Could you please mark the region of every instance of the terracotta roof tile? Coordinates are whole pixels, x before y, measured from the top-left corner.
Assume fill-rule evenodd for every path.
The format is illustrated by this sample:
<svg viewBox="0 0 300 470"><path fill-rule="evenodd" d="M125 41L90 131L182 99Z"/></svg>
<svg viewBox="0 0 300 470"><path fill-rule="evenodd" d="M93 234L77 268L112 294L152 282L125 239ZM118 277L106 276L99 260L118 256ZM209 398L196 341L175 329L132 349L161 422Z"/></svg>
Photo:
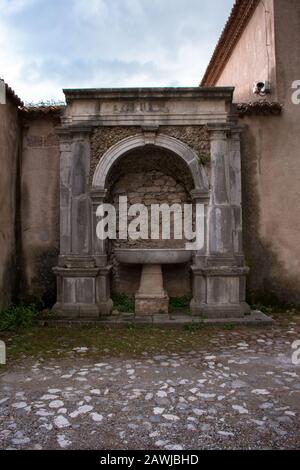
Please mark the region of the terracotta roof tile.
<svg viewBox="0 0 300 470"><path fill-rule="evenodd" d="M264 100L260 100L262 101L258 101L243 103L239 103L235 105L237 112L240 117L252 115L260 115L264 116L275 115L280 115L283 109L283 107L280 103L276 102L271 102Z"/></svg>
<svg viewBox="0 0 300 470"><path fill-rule="evenodd" d="M51 105L47 106L42 105L44 106L26 106L22 107L20 111L25 116L31 116L50 115L48 114L54 115L58 115L58 117L65 108L66 107L63 105Z"/></svg>
<svg viewBox="0 0 300 470"><path fill-rule="evenodd" d="M8 97L14 102L16 106L18 106L22 107L24 104L20 98L17 95L12 88L8 86L9 85L5 83L6 93L7 97Z"/></svg>
<svg viewBox="0 0 300 470"><path fill-rule="evenodd" d="M237 43L260 1L261 0L236 0L231 12L230 16L221 35L209 64L202 80L199 86L215 86L234 48Z"/></svg>

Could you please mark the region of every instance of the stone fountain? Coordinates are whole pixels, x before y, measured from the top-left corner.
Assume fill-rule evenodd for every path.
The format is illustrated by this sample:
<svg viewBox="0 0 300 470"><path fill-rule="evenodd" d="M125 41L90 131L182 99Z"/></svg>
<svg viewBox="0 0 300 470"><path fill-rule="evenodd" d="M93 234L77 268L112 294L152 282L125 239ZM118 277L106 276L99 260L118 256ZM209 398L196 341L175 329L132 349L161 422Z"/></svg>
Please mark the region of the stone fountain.
<svg viewBox="0 0 300 470"><path fill-rule="evenodd" d="M109 255L109 244L97 238L96 229L98 223L97 212L99 206L106 202L110 191L110 175L131 152L139 151L143 163L143 152L150 148L166 152L181 163L192 179L192 188L189 193L194 204L204 205L204 246L193 253L190 289L192 293L191 312L194 316L222 319L243 318L251 311L245 300L246 277L249 269L245 266L242 236L240 130L232 103L233 88L222 87L210 88L197 87L191 88L106 89L79 89L65 90L67 106L58 133L60 137L60 254L57 267L53 270L57 277L57 302L53 309L56 315L69 318L109 316L113 309L111 294L112 279L115 275ZM168 297L164 290L161 266L165 264L188 263L192 255L186 251L166 250L121 250L117 255L120 263L139 264L143 266L140 287L136 295L136 309L138 313L167 311ZM208 151L209 166L204 162L203 149Z"/></svg>

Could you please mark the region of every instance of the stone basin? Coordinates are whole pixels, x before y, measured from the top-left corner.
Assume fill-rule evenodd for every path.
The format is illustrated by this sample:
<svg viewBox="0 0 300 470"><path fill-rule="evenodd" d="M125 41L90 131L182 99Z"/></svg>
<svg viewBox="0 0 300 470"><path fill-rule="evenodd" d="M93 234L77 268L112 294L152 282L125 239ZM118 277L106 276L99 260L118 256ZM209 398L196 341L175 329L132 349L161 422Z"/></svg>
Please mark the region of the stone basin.
<svg viewBox="0 0 300 470"><path fill-rule="evenodd" d="M120 263L129 264L150 264L154 265L173 264L181 264L189 262L192 258L192 251L181 249L116 249L115 254L117 259Z"/></svg>
<svg viewBox="0 0 300 470"><path fill-rule="evenodd" d="M192 258L193 251L181 249L116 249L115 252L116 259L121 263L126 264L143 264L139 289L135 296L135 315L151 315L159 313L168 313L169 299L163 285L163 280L162 265L169 264L180 264L189 262Z"/></svg>

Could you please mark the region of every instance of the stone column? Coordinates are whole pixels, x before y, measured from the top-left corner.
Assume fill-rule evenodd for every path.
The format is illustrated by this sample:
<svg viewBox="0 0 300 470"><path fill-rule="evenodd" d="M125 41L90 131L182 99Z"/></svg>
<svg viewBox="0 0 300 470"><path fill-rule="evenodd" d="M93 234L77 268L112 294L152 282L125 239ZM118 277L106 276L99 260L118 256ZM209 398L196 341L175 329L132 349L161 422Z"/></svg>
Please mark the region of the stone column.
<svg viewBox="0 0 300 470"><path fill-rule="evenodd" d="M205 191L199 190L193 190L191 192L192 202L193 200L194 212L196 209L196 205L200 205L204 206L204 217L202 223L203 223L204 237L204 243L202 248L195 251L194 256L194 263L198 266L205 266L208 254L209 246L209 239L208 222L207 224L208 218L208 214L210 199L210 190Z"/></svg>
<svg viewBox="0 0 300 470"><path fill-rule="evenodd" d="M96 286L96 300L101 315L109 315L113 308L113 303L110 297L110 277L112 266L107 264L107 241L101 240L97 237L96 230L98 221L96 213L99 206L104 203L108 191L100 188L94 188L90 191L91 207L91 221L92 219L91 228L92 252L95 264L99 269L99 274Z"/></svg>
<svg viewBox="0 0 300 470"><path fill-rule="evenodd" d="M98 220L96 215L98 207L104 203L107 194L107 190L104 190L100 188L92 188L90 192L91 206L91 222L92 232L91 236L92 242L92 252L97 266L106 266L107 262L107 241L103 240L100 240L97 236L96 232Z"/></svg>
<svg viewBox="0 0 300 470"><path fill-rule="evenodd" d="M72 141L72 135L68 132L61 130L57 130L60 138L60 255L63 256L71 254L71 212L72 190L71 176L72 174L72 153L71 149Z"/></svg>
<svg viewBox="0 0 300 470"><path fill-rule="evenodd" d="M57 302L53 309L59 317L96 317L103 313L109 313L112 307L111 302L107 302L107 289L103 288L103 279L108 277L107 268L99 268L93 256L92 249L91 201L89 193L90 147L89 135L92 130L88 127L66 127L58 130L61 141L60 194L60 249L59 266L54 269L57 279Z"/></svg>
<svg viewBox="0 0 300 470"><path fill-rule="evenodd" d="M89 138L90 128L61 128L56 131L60 137L60 261L64 264L64 258L72 256L90 256L91 252L91 240L90 234L91 230L90 215L90 201L88 188L89 182L90 152L90 145Z"/></svg>
<svg viewBox="0 0 300 470"><path fill-rule="evenodd" d="M192 267L193 277L192 281L193 285L193 298L190 306L193 314L198 315L201 310L201 303L203 302L203 298L205 298L205 292L206 286L204 277L201 275L202 273L201 269L207 265L208 249L209 244L208 233L209 235L207 222L208 218L208 212L210 197L210 192L204 192L200 190L193 190L191 193L194 208L193 206L194 212L196 208L195 206L198 204L204 205L204 218L203 222L204 238L204 244L202 249L194 252L193 263ZM197 274L200 272L200 275Z"/></svg>
<svg viewBox="0 0 300 470"><path fill-rule="evenodd" d="M241 128L236 127L231 129L230 137L228 142L229 148L229 182L230 200L233 213L233 249L234 255L238 263L242 266L244 263L243 242L242 235L242 190L241 169L240 138Z"/></svg>
<svg viewBox="0 0 300 470"><path fill-rule="evenodd" d="M240 146L239 141L239 130L227 125L209 125L211 140L211 192L210 201L207 211L207 244L205 256L197 256L193 267L194 281L194 301L191 306L193 315L201 315L211 318L231 318L240 317L251 311L245 302L245 277L248 271L244 264L242 245L241 204Z"/></svg>
<svg viewBox="0 0 300 470"><path fill-rule="evenodd" d="M239 285L239 292L241 305L244 309L246 313L249 313L249 306L245 303L246 295L246 276L249 272L249 268L245 267L245 260L243 248L243 238L242 215L242 186L241 163L241 148L240 135L243 129L239 127L232 127L231 130L229 142L229 169L230 191L230 199L233 212L233 249L235 261L237 266L245 270L245 275L240 276Z"/></svg>
<svg viewBox="0 0 300 470"><path fill-rule="evenodd" d="M73 133L73 140L71 148L73 157L71 178L72 182L72 196L71 219L71 243L72 255L89 256L91 253L91 229L89 188L90 166L90 128L85 129L80 129Z"/></svg>

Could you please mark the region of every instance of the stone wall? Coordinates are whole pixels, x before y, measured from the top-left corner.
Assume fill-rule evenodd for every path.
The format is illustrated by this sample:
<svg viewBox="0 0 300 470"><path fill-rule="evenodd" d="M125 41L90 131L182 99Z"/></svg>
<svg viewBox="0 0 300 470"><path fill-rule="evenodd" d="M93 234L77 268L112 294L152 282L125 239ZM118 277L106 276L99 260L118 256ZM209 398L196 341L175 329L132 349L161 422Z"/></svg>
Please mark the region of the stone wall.
<svg viewBox="0 0 300 470"><path fill-rule="evenodd" d="M30 299L42 299L46 305L50 306L55 302L56 290L56 283L52 268L56 265L59 251L59 163L60 159L59 144L54 128L59 124L59 119L52 116L29 113L23 121L22 163L21 186L21 231L22 267L21 298Z"/></svg>
<svg viewBox="0 0 300 470"><path fill-rule="evenodd" d="M18 271L17 260L16 229L19 221L17 215L18 211L17 202L17 189L19 153L20 133L18 117L18 108L16 103L8 97L6 105L0 105L0 209L1 213L0 234L0 308L7 306L14 300L16 300Z"/></svg>
<svg viewBox="0 0 300 470"><path fill-rule="evenodd" d="M162 240L162 218L160 222L160 240L150 240L151 204L179 204L183 210L183 205L191 203L190 192L193 188L193 181L189 172L181 160L172 153L149 146L143 149L139 149L130 153L120 161L110 176L109 183L111 188L108 201L115 205L118 215L118 204L120 196L128 196L128 205L143 204L148 208L149 218L149 240L117 240L110 243L110 260L113 266L113 290L128 294L133 294L138 290L140 277L140 266L122 266L115 259L114 252L115 248L157 248L161 249L170 248L184 248L185 240L174 240L174 225L171 226L171 240ZM179 266L166 267L164 276L165 288L171 297L189 296L191 292L190 274L189 266Z"/></svg>

